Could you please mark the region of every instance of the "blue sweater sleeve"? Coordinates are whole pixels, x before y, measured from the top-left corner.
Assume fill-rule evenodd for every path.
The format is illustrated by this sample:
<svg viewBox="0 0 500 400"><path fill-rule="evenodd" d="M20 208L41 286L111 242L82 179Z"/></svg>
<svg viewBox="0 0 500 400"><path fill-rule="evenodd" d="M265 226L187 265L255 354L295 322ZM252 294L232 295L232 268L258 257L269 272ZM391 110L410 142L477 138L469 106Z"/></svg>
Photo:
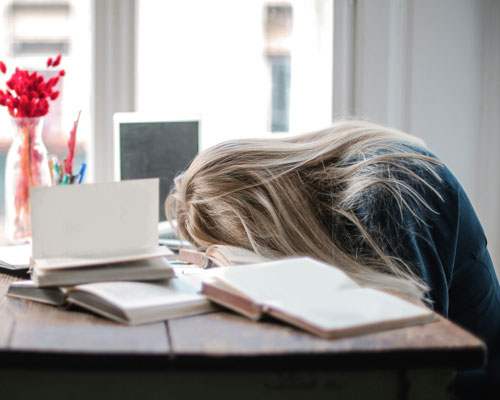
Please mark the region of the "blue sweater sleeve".
<svg viewBox="0 0 500 400"><path fill-rule="evenodd" d="M481 379L500 384L500 286L487 247L485 235L474 209L463 189L451 172L443 165L437 169L442 180L430 179L440 196L422 184L411 183L412 186L430 206L432 210L417 206L412 207L413 213L406 211L400 214L393 211L397 209L396 200L384 200L385 204L376 203L376 208L370 207L369 229L380 238L382 247L392 254L404 260L424 281L430 288L428 295L435 310L478 336L486 343L488 350L488 366L475 375L482 375Z"/></svg>

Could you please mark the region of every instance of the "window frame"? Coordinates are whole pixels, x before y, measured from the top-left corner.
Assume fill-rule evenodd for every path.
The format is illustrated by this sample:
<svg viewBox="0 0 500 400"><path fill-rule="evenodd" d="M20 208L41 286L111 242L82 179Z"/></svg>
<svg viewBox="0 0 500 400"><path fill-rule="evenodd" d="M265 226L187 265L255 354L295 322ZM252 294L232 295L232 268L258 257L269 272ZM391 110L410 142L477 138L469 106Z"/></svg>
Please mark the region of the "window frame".
<svg viewBox="0 0 500 400"><path fill-rule="evenodd" d="M113 114L117 112L127 112L135 110L136 54L137 43L136 38L136 0L92 0L92 41L93 45L92 82L93 91L92 114L92 131L89 144L89 181L96 182L113 180L114 153L113 148Z"/></svg>

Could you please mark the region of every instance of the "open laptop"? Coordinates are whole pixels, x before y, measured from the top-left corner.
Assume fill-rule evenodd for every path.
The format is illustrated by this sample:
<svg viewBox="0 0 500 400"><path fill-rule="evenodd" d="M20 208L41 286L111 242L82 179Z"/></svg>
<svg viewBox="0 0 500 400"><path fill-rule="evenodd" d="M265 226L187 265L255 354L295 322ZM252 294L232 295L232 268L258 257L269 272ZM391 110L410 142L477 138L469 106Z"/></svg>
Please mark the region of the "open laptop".
<svg viewBox="0 0 500 400"><path fill-rule="evenodd" d="M154 117L139 113L117 113L113 115L114 129L114 176L116 180L151 178L160 178L160 216L159 227L160 237L170 238L172 230L166 220L164 209L164 203L175 177L187 168L194 157L198 154L200 139L200 116L184 116L172 118Z"/></svg>

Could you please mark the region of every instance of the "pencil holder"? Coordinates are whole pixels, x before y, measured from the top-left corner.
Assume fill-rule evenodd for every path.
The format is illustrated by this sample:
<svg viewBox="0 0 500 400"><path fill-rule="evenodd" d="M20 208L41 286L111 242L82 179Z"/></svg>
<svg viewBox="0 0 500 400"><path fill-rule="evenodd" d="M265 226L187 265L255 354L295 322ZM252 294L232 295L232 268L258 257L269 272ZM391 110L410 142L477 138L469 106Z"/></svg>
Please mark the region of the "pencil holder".
<svg viewBox="0 0 500 400"><path fill-rule="evenodd" d="M14 137L7 155L5 170L5 227L7 240L12 244L26 243L31 238L30 219L30 187L50 185L50 175L48 164L47 150L42 140L43 117L19 117L11 118L14 133Z"/></svg>

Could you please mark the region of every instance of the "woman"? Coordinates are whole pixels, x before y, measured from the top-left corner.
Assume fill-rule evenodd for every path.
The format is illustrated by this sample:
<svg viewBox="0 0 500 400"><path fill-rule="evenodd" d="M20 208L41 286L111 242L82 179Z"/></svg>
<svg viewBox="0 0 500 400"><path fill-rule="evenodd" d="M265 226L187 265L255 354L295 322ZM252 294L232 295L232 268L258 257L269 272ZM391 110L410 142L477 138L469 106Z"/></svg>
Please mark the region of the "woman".
<svg viewBox="0 0 500 400"><path fill-rule="evenodd" d="M235 140L226 142L202 152L176 182L176 186L167 199L166 208L169 219L177 219L180 235L202 249L214 243L244 247L270 258L308 255L339 267L360 283L391 290L424 302L438 312L480 336L487 343L490 362L487 369L475 373L473 379L486 381L500 376L494 369L498 365L500 341L500 289L487 248L485 236L468 198L452 173L415 138L399 131L360 121L341 121L324 130L290 138Z"/></svg>

